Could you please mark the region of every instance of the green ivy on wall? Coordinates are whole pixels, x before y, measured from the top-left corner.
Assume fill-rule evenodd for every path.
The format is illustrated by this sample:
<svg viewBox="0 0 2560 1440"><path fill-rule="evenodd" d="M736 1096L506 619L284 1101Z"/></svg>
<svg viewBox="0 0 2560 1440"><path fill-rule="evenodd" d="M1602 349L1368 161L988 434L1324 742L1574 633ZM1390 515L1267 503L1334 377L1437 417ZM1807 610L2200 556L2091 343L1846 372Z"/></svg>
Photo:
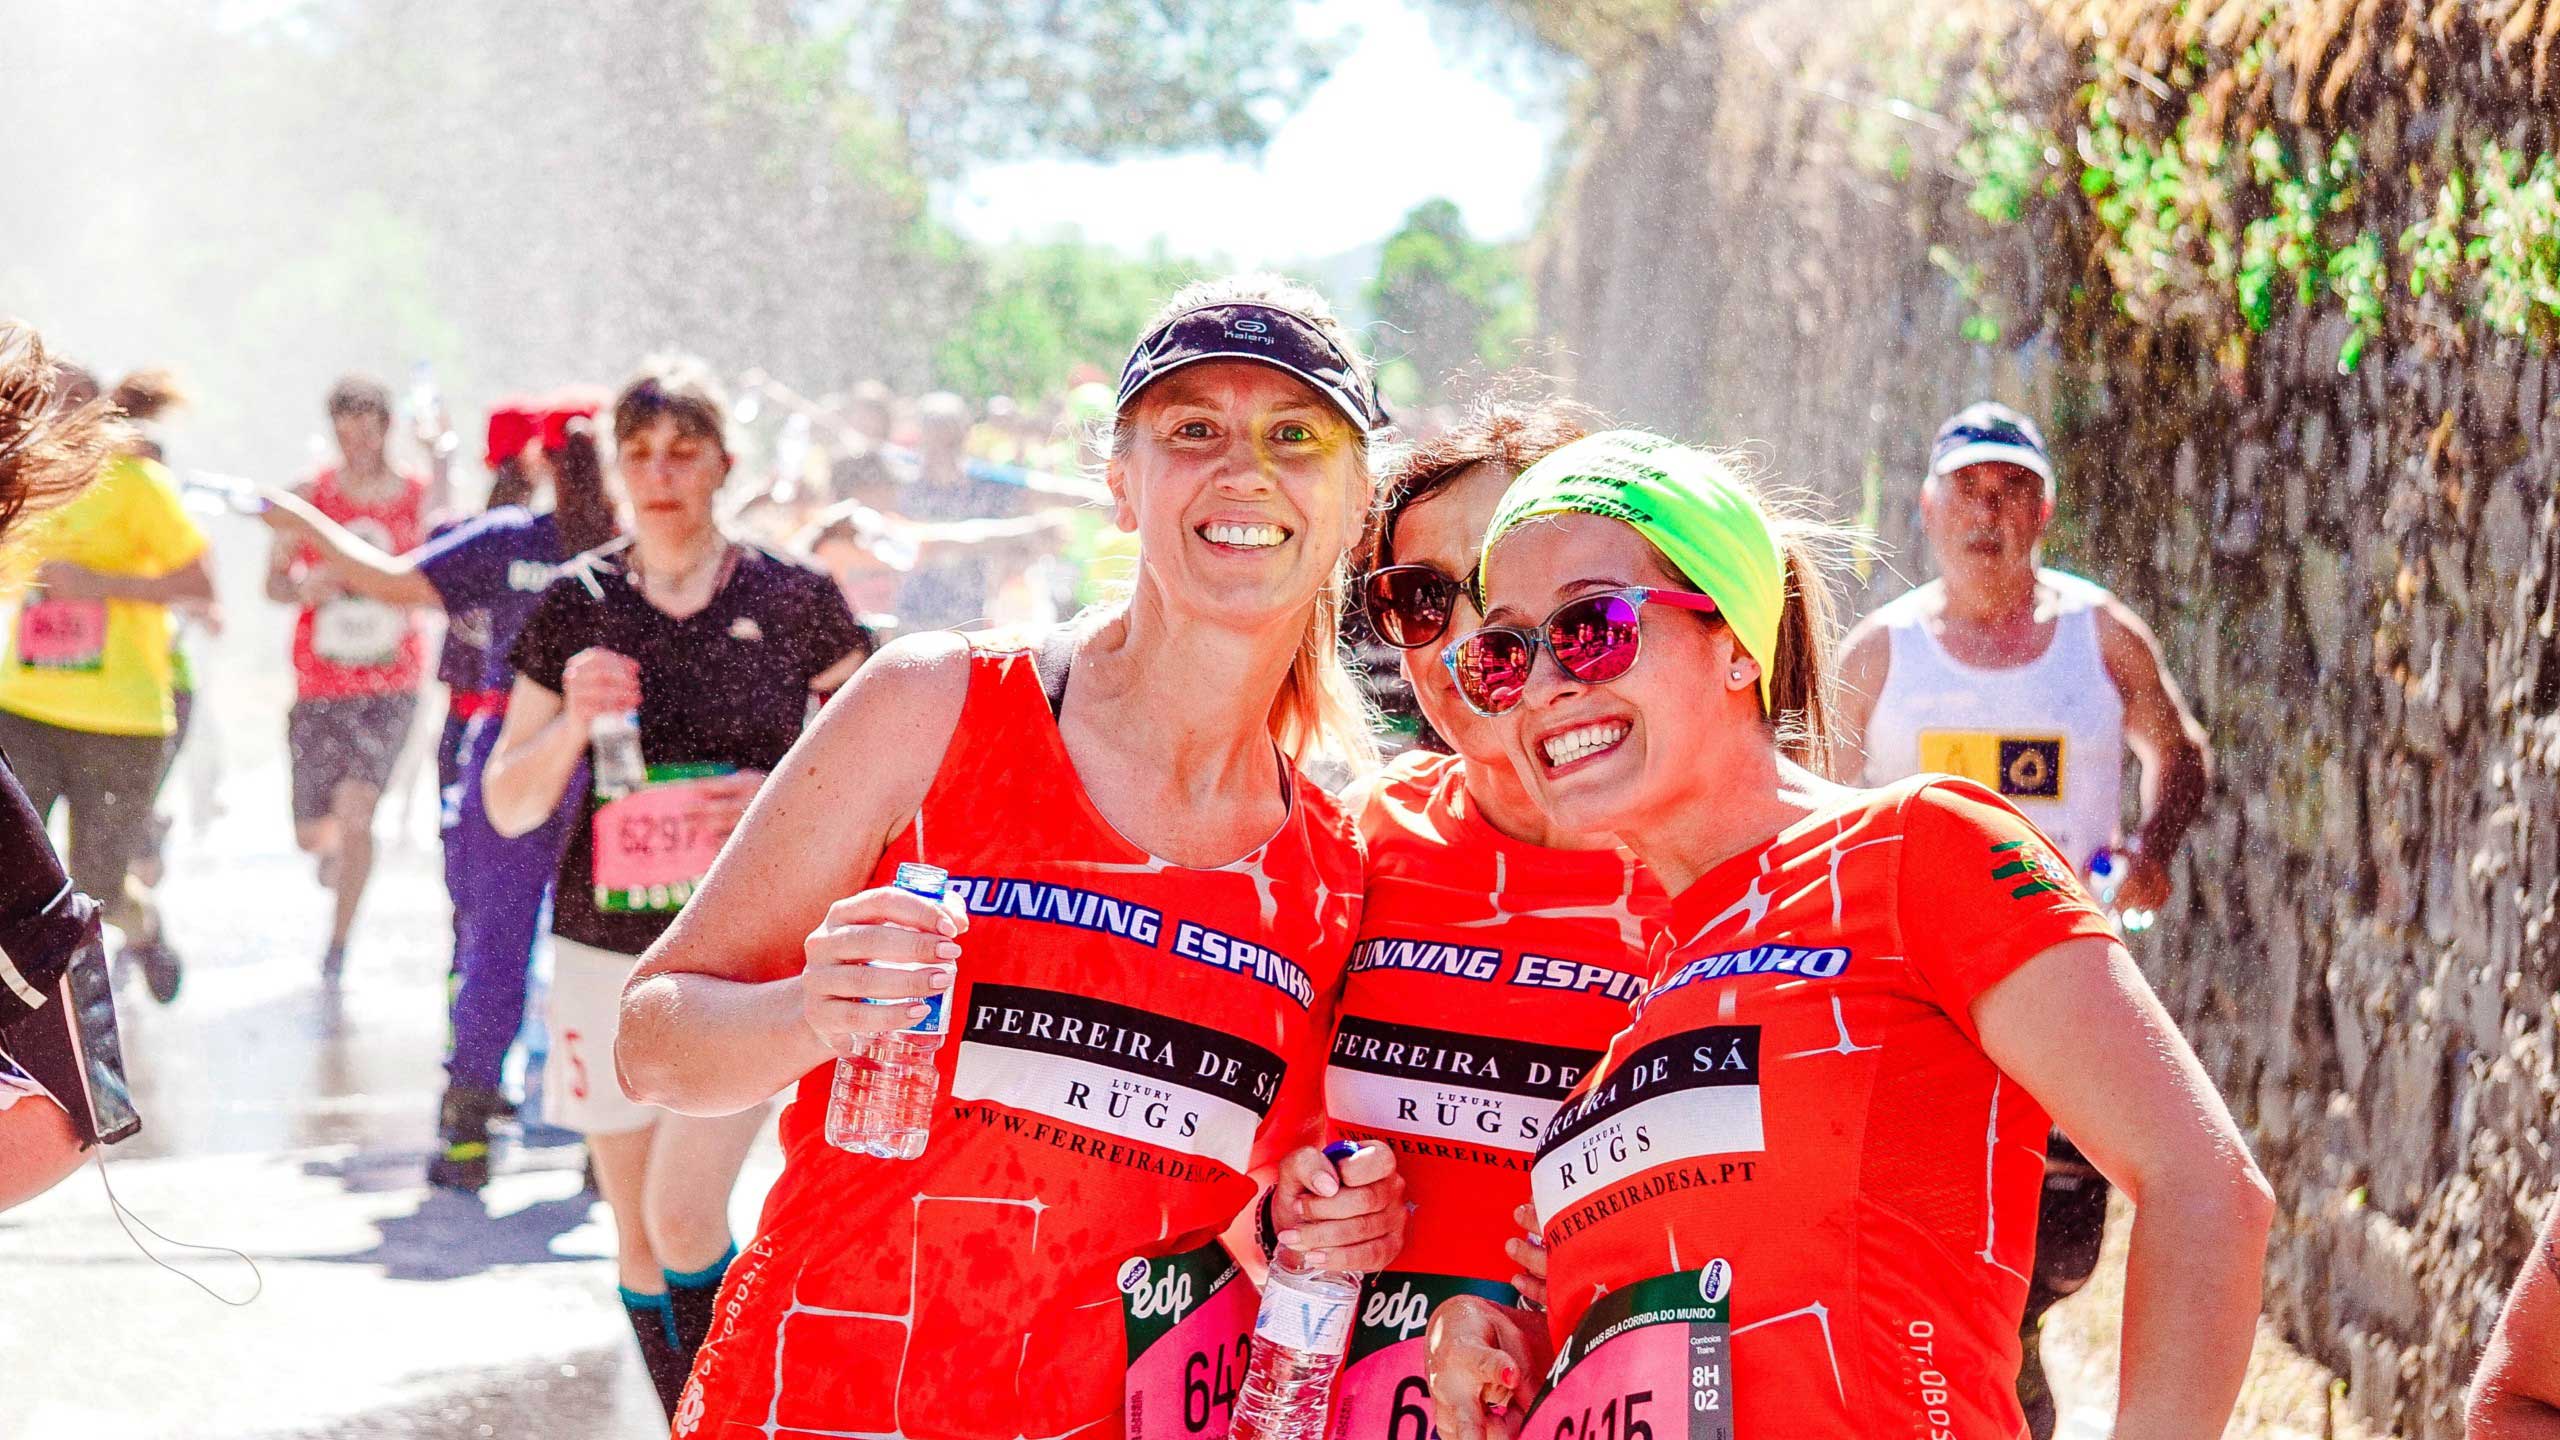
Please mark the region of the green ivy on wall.
<svg viewBox="0 0 2560 1440"><path fill-rule="evenodd" d="M2525 155L2485 142L2474 166L2445 176L2432 214L2400 232L2396 244L2358 223L2367 175L2356 135L2291 143L2272 129L2260 129L2240 148L2192 135L2185 121L2162 139L2129 122L2113 56L2101 50L2078 97L2082 117L2069 151L2055 135L2005 107L1989 85L1975 84L1961 113L1965 134L1953 156L1972 213L1994 226L2023 223L2038 203L2076 189L2099 228L2101 259L2116 284L2116 307L2145 320L2225 316L2225 354L2245 356L2248 336L2268 330L2286 299L2307 311L2334 304L2349 324L2336 360L2340 373L2356 372L2385 325L2395 278L2414 296L2437 295L2492 332L2528 338L2541 347L2560 341L2560 157ZM2000 328L1977 312L1965 325L1966 339L1997 340ZM1962 284L1973 271L1949 257L1939 265ZM2241 58L2244 73L2267 63L2255 47ZM1979 283L1964 286L1967 300L1978 300Z"/></svg>

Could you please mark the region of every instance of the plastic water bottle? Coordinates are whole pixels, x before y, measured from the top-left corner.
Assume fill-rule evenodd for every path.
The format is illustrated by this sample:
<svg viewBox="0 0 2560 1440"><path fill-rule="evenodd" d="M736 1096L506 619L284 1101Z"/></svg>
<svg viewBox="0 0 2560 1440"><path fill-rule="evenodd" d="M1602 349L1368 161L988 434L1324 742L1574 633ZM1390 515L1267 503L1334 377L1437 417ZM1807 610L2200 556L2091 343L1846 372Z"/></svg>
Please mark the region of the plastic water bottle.
<svg viewBox="0 0 2560 1440"><path fill-rule="evenodd" d="M2140 933L2150 928L2156 919L2155 913L2147 910L2117 911L2116 900L2129 870L2128 857L2121 856L2110 847L2101 847L2091 857L2087 870L2092 894L2101 908L2116 916L2121 927L2128 934Z"/></svg>
<svg viewBox="0 0 2560 1440"><path fill-rule="evenodd" d="M590 723L590 737L593 754L593 789L599 795L611 799L635 792L647 785L647 768L642 752L636 711L625 710L597 715Z"/></svg>
<svg viewBox="0 0 2560 1440"><path fill-rule="evenodd" d="M408 403L413 429L433 457L448 457L459 447L459 440L448 421L431 362L420 358L412 366Z"/></svg>
<svg viewBox="0 0 2560 1440"><path fill-rule="evenodd" d="M921 997L928 1013L908 1028L862 1037L853 1053L837 1060L826 1123L827 1140L840 1149L887 1159L914 1159L924 1155L940 1079L934 1059L949 1029L949 991ZM902 862L893 879L894 888L941 903L948 889L949 874L937 866ZM870 1003L906 1005L918 1002L905 999Z"/></svg>
<svg viewBox="0 0 2560 1440"><path fill-rule="evenodd" d="M1231 1440L1321 1440L1327 1432L1333 1382L1347 1351L1358 1302L1361 1276L1353 1271L1303 1269L1293 1260L1274 1255L1261 1298L1245 1376L1236 1398L1229 1434ZM1326 1157L1339 1163L1357 1148L1339 1140L1325 1148Z"/></svg>

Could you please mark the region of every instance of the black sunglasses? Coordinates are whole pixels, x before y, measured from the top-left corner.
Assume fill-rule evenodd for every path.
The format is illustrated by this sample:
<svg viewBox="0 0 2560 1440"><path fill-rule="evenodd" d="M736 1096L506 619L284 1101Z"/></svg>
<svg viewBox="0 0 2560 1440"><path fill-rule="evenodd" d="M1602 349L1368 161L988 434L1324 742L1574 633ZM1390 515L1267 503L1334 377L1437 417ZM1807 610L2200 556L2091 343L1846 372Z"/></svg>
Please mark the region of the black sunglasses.
<svg viewBox="0 0 2560 1440"><path fill-rule="evenodd" d="M1399 563L1377 568L1362 578L1360 595L1374 631L1382 641L1398 649L1415 649L1434 644L1447 633L1459 595L1472 593L1482 566L1461 581L1426 563Z"/></svg>

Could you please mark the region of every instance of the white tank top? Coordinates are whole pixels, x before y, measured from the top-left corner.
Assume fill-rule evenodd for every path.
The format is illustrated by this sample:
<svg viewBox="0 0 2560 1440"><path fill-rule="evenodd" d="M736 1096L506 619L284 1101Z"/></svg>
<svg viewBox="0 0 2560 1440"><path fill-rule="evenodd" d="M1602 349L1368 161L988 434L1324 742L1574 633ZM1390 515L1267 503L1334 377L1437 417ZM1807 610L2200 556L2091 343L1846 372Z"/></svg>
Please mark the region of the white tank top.
<svg viewBox="0 0 2560 1440"><path fill-rule="evenodd" d="M1866 731L1866 784L1880 785L1923 771L1956 774L1991 787L2039 826L2071 863L2084 870L2097 849L2115 844L2122 820L2123 702L2100 653L2095 614L2108 592L2090 581L2045 568L2038 579L2058 596L2054 636L2043 654L2031 662L2006 668L1979 668L1951 657L1925 622L1929 586L1897 598L1875 613L1890 639L1890 669Z"/></svg>

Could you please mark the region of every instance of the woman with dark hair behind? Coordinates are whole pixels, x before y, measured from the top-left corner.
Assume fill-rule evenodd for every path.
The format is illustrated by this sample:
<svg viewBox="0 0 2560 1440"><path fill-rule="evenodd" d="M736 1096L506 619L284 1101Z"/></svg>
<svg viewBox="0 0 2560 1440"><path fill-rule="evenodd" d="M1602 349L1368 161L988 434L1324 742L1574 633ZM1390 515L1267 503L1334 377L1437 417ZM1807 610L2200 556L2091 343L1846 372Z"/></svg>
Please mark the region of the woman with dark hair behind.
<svg viewBox="0 0 2560 1440"><path fill-rule="evenodd" d="M1428 1411L1421 1319L1442 1300L1468 1293L1509 1305L1518 1299L1530 1154L1564 1094L1622 1026L1645 963L1641 929L1666 903L1649 874L1606 836L1576 835L1549 824L1522 785L1495 724L1466 710L1438 651L1484 623L1467 584L1496 505L1519 472L1584 434L1584 414L1551 400L1489 398L1385 472L1360 592L1370 629L1394 656L1435 752L1410 751L1347 798L1366 846L1366 898L1325 1075L1328 1112L1337 1132L1394 1147L1420 1220L1392 1269L1373 1275L1338 1391L1334 1434L1342 1440L1384 1440L1413 1428L1403 1418Z"/></svg>
<svg viewBox="0 0 2560 1440"><path fill-rule="evenodd" d="M427 1169L431 1184L474 1192L488 1182L490 1123L514 1111L501 1087L505 1058L523 1022L531 956L574 806L566 795L546 822L523 835L505 836L491 826L481 799L481 776L501 729L513 676L508 651L566 560L611 542L618 532L592 427L600 397L582 392L501 408L490 417L491 508L403 556L386 555L288 492L272 491L267 516L279 533L298 538L322 557L330 580L345 592L395 605L444 609L459 632L470 617L472 670L449 676L450 770L442 816L446 881L453 904L454 939L447 1086L439 1111L440 1148ZM527 504L547 487L554 508L538 513Z"/></svg>
<svg viewBox="0 0 2560 1440"><path fill-rule="evenodd" d="M77 1167L87 1146L121 1139L138 1128L124 1099L111 1004L98 947L98 906L74 886L46 836L43 816L20 786L5 754L0 754L0 1212L45 1191ZM128 438L90 383L86 401L65 405L63 378L32 327L0 319L0 544L24 522L76 500Z"/></svg>

